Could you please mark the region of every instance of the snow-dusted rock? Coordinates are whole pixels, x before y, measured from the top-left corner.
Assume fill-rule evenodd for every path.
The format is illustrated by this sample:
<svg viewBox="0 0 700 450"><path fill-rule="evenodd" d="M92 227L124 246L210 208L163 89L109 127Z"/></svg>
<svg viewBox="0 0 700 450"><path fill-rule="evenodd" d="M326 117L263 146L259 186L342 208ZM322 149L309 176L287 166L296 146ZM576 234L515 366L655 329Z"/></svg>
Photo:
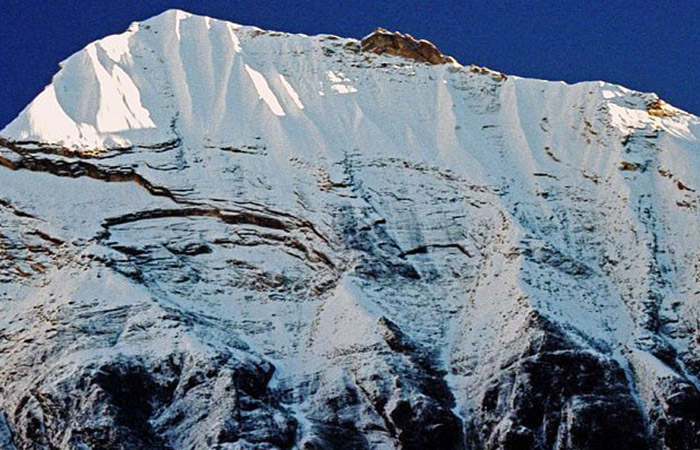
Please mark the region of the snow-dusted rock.
<svg viewBox="0 0 700 450"><path fill-rule="evenodd" d="M385 29L379 28L361 40L361 51L366 52L373 52L380 55L385 54L401 57L431 64L442 64L449 63L457 65L456 61L451 57L442 54L435 45L428 41L424 40L417 40L410 35L397 32L390 32Z"/></svg>
<svg viewBox="0 0 700 450"><path fill-rule="evenodd" d="M17 449L190 448L249 449L694 449L700 447L700 291L698 190L700 186L700 119L644 94L602 82L567 84L517 78L474 66L435 64L363 50L358 40L270 32L177 11L170 11L91 44L65 61L52 82L0 135L0 446Z"/></svg>

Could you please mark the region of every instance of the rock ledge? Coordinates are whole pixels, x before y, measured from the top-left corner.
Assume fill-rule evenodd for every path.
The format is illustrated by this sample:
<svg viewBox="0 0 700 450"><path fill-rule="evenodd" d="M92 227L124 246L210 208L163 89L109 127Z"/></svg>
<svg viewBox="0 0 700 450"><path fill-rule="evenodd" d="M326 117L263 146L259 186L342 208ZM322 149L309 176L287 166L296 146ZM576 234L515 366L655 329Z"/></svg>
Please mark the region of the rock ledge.
<svg viewBox="0 0 700 450"><path fill-rule="evenodd" d="M449 56L442 54L435 45L426 40L417 40L408 34L403 34L399 32L391 32L382 28L377 28L374 32L362 39L361 44L361 50L364 52L372 52L378 54L387 54L412 59L416 61L435 65L449 63L456 64L456 60Z"/></svg>

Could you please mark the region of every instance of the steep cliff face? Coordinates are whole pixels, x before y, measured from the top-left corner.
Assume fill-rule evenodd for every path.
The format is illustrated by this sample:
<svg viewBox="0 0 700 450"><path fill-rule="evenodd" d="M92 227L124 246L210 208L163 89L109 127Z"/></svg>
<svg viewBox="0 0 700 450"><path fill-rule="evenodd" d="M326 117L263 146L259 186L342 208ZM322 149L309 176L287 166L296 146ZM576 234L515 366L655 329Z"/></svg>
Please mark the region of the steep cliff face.
<svg viewBox="0 0 700 450"><path fill-rule="evenodd" d="M700 449L700 291L698 190L700 186L700 120L649 95L601 82L567 84L523 79L447 61L439 64L372 48L348 38L278 34L173 10L92 44L68 59L48 87L0 135L0 447L11 449L187 449L191 448L300 449Z"/></svg>

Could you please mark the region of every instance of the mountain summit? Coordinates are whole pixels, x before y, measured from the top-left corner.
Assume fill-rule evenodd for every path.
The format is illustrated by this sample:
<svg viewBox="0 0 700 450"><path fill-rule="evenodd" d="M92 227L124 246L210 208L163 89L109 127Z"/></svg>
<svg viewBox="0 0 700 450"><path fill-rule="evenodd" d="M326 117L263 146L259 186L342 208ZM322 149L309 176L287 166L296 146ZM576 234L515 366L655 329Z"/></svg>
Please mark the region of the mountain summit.
<svg viewBox="0 0 700 450"><path fill-rule="evenodd" d="M304 36L267 31L172 10L91 44L63 62L52 82L0 135L0 449L549 449L686 450L700 448L700 216L700 120L650 95L602 82L570 84L525 79L455 62L428 42L379 29L361 41L330 36Z"/></svg>

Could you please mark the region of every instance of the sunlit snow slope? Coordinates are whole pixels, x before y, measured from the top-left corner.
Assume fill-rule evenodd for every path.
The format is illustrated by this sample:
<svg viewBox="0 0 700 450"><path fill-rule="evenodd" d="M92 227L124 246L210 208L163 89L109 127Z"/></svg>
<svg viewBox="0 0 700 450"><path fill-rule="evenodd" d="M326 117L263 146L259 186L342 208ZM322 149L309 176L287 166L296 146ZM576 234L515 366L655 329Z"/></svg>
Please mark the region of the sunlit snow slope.
<svg viewBox="0 0 700 450"><path fill-rule="evenodd" d="M449 63L436 65L362 51L356 39L276 33L172 10L91 44L65 61L51 83L0 135L0 448L5 449L571 449L700 449L700 214L700 120L649 95L601 82L567 84L510 77L482 68Z"/></svg>

